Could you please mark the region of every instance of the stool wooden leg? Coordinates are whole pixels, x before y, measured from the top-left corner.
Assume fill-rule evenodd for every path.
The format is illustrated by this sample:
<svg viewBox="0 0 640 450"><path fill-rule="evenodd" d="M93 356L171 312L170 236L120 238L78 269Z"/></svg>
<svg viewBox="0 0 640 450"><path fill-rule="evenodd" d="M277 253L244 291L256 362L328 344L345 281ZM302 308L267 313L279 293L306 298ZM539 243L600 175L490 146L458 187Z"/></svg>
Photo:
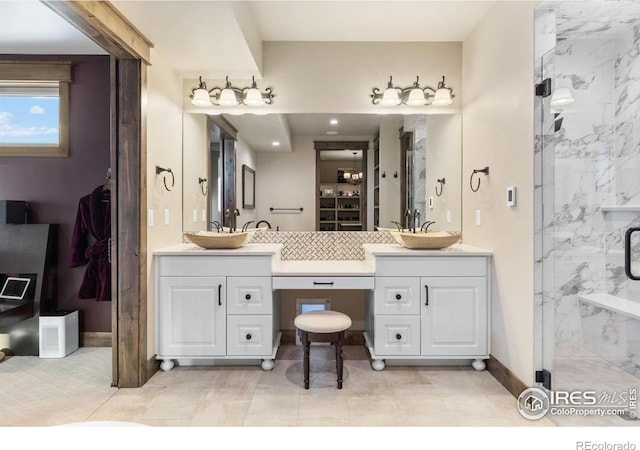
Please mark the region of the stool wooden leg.
<svg viewBox="0 0 640 450"><path fill-rule="evenodd" d="M336 346L337 368L337 385L338 389L342 389L343 379L343 351L342 346L345 333L340 331Z"/></svg>
<svg viewBox="0 0 640 450"><path fill-rule="evenodd" d="M305 389L309 389L309 362L310 342L308 338L307 332L303 331L301 333L302 342L304 350L303 366L304 368L304 385Z"/></svg>

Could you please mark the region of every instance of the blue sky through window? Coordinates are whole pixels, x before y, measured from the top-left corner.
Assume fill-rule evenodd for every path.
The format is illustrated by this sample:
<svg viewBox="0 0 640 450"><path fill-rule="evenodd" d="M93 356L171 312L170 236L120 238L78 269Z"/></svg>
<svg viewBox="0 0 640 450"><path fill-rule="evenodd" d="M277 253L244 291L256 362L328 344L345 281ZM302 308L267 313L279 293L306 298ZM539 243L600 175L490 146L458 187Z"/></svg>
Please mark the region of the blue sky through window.
<svg viewBox="0 0 640 450"><path fill-rule="evenodd" d="M48 144L57 145L59 141L59 97L11 96L1 95L0 100L0 145L15 144L21 145L28 144Z"/></svg>

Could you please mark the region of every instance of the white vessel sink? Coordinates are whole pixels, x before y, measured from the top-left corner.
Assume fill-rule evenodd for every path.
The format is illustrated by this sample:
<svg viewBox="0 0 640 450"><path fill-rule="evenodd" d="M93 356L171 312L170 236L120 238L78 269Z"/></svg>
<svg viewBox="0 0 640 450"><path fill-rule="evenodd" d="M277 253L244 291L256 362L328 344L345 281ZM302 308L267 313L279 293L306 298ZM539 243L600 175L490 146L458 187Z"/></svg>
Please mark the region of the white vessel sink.
<svg viewBox="0 0 640 450"><path fill-rule="evenodd" d="M235 232L235 233L211 231L202 231L195 233L185 233L185 236L193 243L200 247L208 249L227 249L240 248L246 244L250 236L251 232Z"/></svg>
<svg viewBox="0 0 640 450"><path fill-rule="evenodd" d="M437 231L421 232L411 233L413 232L394 232L390 232L399 243L409 249L444 249L456 243L461 239L462 235L460 232Z"/></svg>

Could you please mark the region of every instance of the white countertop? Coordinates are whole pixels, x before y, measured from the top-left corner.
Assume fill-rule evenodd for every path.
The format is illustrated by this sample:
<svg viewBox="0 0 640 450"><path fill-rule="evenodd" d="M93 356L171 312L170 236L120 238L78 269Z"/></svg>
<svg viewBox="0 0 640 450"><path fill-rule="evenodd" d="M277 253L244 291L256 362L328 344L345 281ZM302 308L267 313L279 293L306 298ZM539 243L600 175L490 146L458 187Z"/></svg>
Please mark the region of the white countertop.
<svg viewBox="0 0 640 450"><path fill-rule="evenodd" d="M274 259L272 268L273 272L273 276L374 276L375 272L374 260L286 260Z"/></svg>
<svg viewBox="0 0 640 450"><path fill-rule="evenodd" d="M205 249L191 243L185 243L159 249L152 252L156 256L182 256L186 255L205 256L252 256L267 255L276 256L279 260L282 244L248 244L242 247L235 249Z"/></svg>
<svg viewBox="0 0 640 450"><path fill-rule="evenodd" d="M440 257L444 256L448 257L453 256L490 256L494 253L490 250L465 244L455 244L447 248L440 250L433 250L409 249L399 244L362 244L367 254L374 256L433 256Z"/></svg>
<svg viewBox="0 0 640 450"><path fill-rule="evenodd" d="M386 256L418 257L431 256L492 256L492 251L463 244L455 244L447 249L439 250L416 250L408 249L398 244L363 244L366 255L366 260L281 260L281 254L282 244L248 244L238 249L204 249L191 243L185 243L159 249L153 252L155 256L272 256L272 276L375 276L375 257Z"/></svg>

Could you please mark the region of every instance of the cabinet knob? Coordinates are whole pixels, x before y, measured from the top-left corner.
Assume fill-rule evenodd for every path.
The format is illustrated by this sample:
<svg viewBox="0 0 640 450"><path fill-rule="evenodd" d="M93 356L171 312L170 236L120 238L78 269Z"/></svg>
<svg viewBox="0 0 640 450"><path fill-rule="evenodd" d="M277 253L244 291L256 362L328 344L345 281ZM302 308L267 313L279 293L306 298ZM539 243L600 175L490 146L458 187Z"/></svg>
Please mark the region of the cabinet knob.
<svg viewBox="0 0 640 450"><path fill-rule="evenodd" d="M251 340L252 336L251 334L247 334L246 337L247 340Z"/></svg>
<svg viewBox="0 0 640 450"><path fill-rule="evenodd" d="M396 294L395 296L396 300L401 300L402 297L401 294Z"/></svg>
<svg viewBox="0 0 640 450"><path fill-rule="evenodd" d="M402 339L402 335L398 333L398 334L395 335L395 338L398 340Z"/></svg>
<svg viewBox="0 0 640 450"><path fill-rule="evenodd" d="M251 300L251 294L246 294L245 297L246 300Z"/></svg>

